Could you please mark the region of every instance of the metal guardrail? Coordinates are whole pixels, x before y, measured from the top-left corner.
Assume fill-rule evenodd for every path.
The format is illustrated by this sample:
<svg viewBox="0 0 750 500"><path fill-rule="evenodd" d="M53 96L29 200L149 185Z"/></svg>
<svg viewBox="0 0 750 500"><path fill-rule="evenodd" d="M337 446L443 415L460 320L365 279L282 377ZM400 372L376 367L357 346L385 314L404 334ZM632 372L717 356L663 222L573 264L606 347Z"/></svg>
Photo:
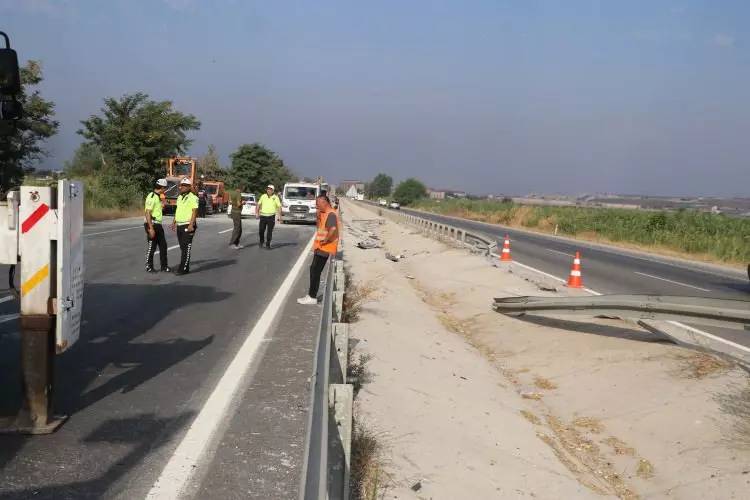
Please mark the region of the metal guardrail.
<svg viewBox="0 0 750 500"><path fill-rule="evenodd" d="M310 382L310 407L306 436L302 479L299 499L304 500L348 500L351 448L353 389L346 381L348 350L348 325L340 323L343 308L344 274L340 251L335 259L331 259L326 273L321 318L315 350L315 367Z"/></svg>
<svg viewBox="0 0 750 500"><path fill-rule="evenodd" d="M568 315L582 315L586 316L599 315L617 316L643 320L667 320L686 321L691 323L737 329L750 329L750 302L741 300L721 299L694 297L648 295L602 295L579 297L535 297L531 296L496 298L493 305L495 311L510 315L544 313L554 313Z"/></svg>
<svg viewBox="0 0 750 500"><path fill-rule="evenodd" d="M487 234L476 231L463 229L458 227L438 222L402 212L388 209L380 206L369 203L372 206L380 208L384 216L394 219L399 219L418 228L422 233L433 238L454 243L459 247L468 248L473 251L481 253L488 256L496 252L498 245L495 238Z"/></svg>

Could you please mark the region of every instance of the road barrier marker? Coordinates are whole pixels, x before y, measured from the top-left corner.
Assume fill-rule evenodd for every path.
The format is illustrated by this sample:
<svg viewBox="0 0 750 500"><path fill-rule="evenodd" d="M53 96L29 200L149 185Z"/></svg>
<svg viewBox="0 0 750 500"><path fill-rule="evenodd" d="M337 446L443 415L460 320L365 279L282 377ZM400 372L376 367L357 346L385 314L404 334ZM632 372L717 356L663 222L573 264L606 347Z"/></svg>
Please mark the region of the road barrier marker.
<svg viewBox="0 0 750 500"><path fill-rule="evenodd" d="M24 296L30 292L40 284L47 278L49 277L49 265L44 265L38 270L25 282L21 286L21 295Z"/></svg>
<svg viewBox="0 0 750 500"><path fill-rule="evenodd" d="M503 246L501 253L500 260L503 262L511 262L512 260L510 246L510 239L508 234L506 232L505 236Z"/></svg>
<svg viewBox="0 0 750 500"><path fill-rule="evenodd" d="M567 282L567 286L571 288L583 288L582 276L581 271L581 267L580 252L576 251L569 277Z"/></svg>
<svg viewBox="0 0 750 500"><path fill-rule="evenodd" d="M277 315L281 310L306 261L313 242L314 236L303 247L297 260L260 317L247 335L243 343L180 442L146 497L148 499L178 499L198 467L199 462L219 426L224 420L231 403L244 378L253 365L260 346L264 343Z"/></svg>

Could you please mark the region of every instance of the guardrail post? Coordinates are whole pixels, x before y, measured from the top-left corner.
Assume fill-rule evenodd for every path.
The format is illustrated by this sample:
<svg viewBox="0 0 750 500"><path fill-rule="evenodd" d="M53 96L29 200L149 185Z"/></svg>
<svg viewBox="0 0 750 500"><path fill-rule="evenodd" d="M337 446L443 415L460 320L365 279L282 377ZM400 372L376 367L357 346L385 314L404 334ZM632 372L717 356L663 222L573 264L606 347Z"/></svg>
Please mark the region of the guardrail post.
<svg viewBox="0 0 750 500"><path fill-rule="evenodd" d="M332 326L333 344L338 360L338 369L335 374L336 376L332 382L337 383L347 383L348 350L349 334L349 325L345 323L333 323Z"/></svg>
<svg viewBox="0 0 750 500"><path fill-rule="evenodd" d="M336 322L341 322L343 317L343 307L344 291L333 291L333 317Z"/></svg>
<svg viewBox="0 0 750 500"><path fill-rule="evenodd" d="M349 500L351 456L352 422L353 404L353 386L349 384L331 384L329 388L329 406L337 432L329 438L329 456L333 458L334 466L329 470L328 481L328 500Z"/></svg>

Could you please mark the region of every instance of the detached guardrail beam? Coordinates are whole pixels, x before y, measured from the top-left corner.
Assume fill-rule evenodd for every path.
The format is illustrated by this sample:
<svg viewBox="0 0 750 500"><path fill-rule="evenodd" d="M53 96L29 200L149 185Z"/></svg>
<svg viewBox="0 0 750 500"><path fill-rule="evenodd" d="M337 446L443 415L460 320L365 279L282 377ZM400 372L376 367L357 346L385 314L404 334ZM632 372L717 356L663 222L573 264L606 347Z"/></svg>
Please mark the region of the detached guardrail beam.
<svg viewBox="0 0 750 500"><path fill-rule="evenodd" d="M693 297L649 295L604 295L589 297L538 297L530 296L495 298L492 306L495 311L508 315L532 314L536 315L553 314L589 316L605 315L631 318L643 320L673 320L727 328L750 330L750 301Z"/></svg>

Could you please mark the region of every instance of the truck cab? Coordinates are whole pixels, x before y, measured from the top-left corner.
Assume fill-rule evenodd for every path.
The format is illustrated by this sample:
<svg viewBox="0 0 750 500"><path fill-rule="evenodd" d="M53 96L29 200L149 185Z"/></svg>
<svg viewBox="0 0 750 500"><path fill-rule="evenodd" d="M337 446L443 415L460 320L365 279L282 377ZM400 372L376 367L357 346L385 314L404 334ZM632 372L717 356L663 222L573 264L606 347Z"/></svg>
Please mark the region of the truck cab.
<svg viewBox="0 0 750 500"><path fill-rule="evenodd" d="M282 212L281 217L283 223L294 222L308 222L317 223L316 199L320 192L320 185L311 183L288 183L284 185L281 198L282 204Z"/></svg>
<svg viewBox="0 0 750 500"><path fill-rule="evenodd" d="M213 210L216 213L224 212L229 204L229 196L225 189L224 181L204 181L203 184L206 191L209 196Z"/></svg>
<svg viewBox="0 0 750 500"><path fill-rule="evenodd" d="M176 207L176 203L179 192L179 183L184 178L188 178L192 181L193 189L196 189L197 176L196 161L194 158L186 157L174 157L167 160L167 172L166 179L168 184L165 193L164 208L165 212L173 213Z"/></svg>

